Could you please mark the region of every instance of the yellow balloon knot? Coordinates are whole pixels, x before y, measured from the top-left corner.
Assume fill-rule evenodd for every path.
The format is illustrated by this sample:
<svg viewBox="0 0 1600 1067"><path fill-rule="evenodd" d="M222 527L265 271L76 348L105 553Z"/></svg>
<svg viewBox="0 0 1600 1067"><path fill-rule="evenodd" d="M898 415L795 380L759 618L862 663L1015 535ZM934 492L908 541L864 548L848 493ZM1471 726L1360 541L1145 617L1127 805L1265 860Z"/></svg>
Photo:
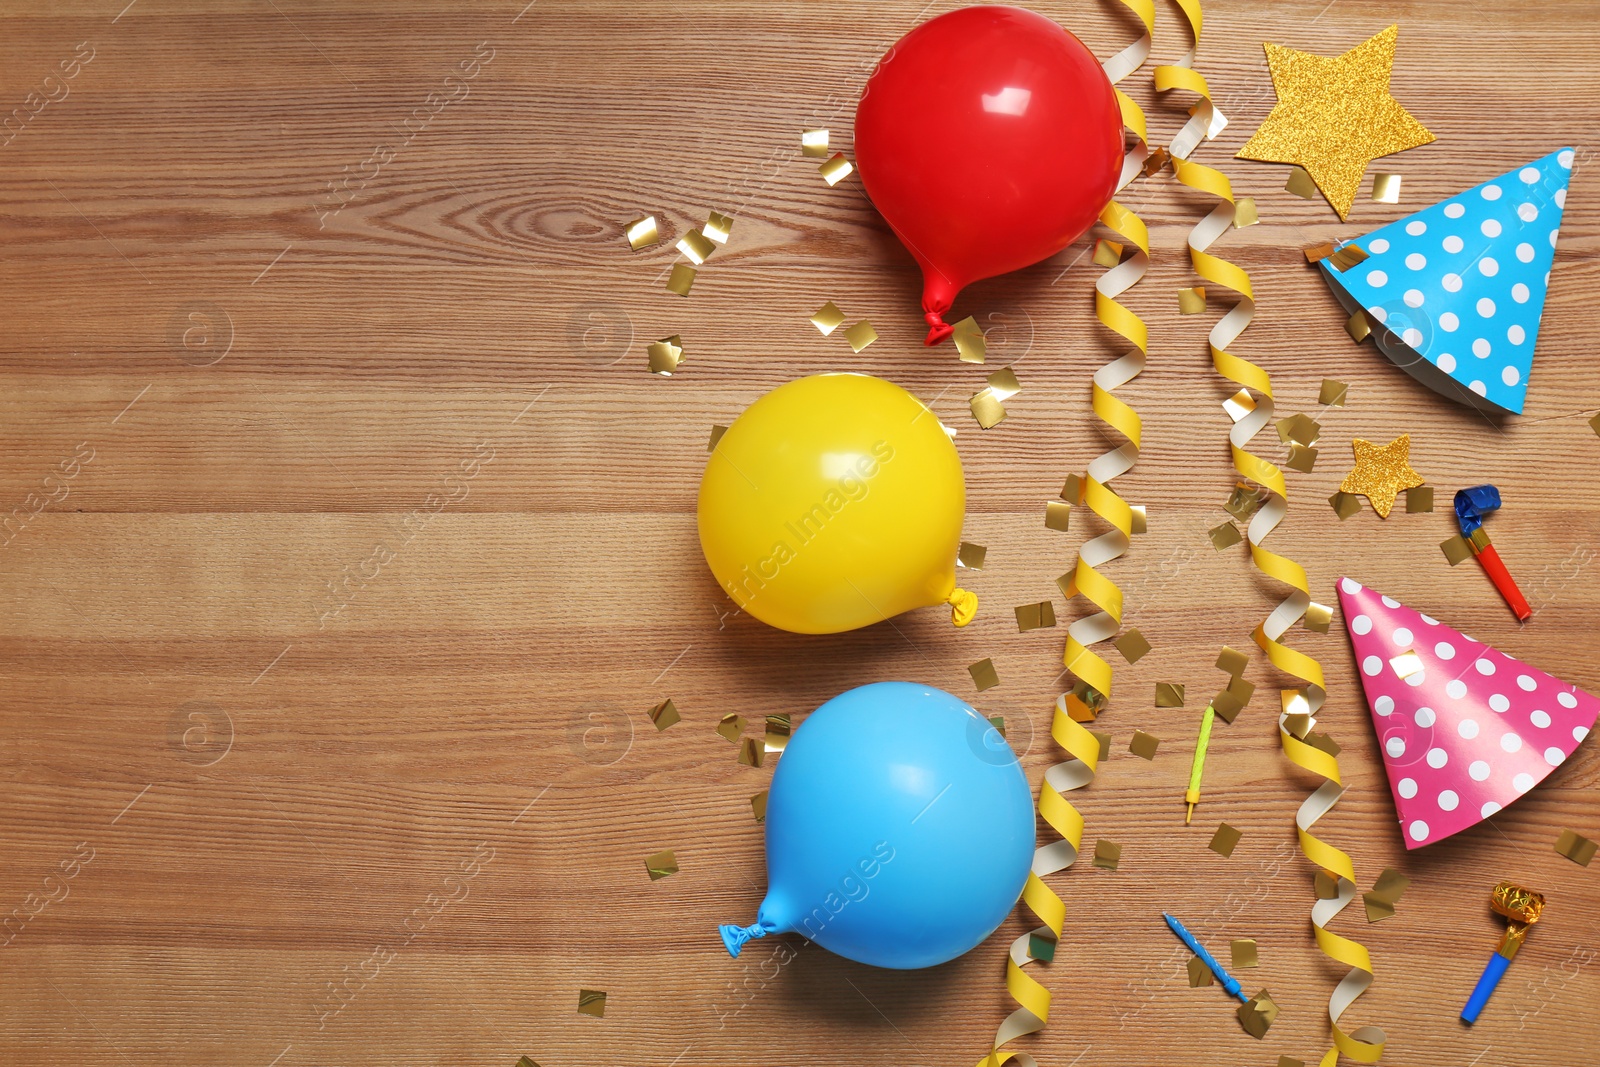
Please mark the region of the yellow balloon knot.
<svg viewBox="0 0 1600 1067"><path fill-rule="evenodd" d="M952 606L952 623L958 627L963 627L972 622L976 615L978 604L978 598L976 594L964 589L956 588L946 602Z"/></svg>

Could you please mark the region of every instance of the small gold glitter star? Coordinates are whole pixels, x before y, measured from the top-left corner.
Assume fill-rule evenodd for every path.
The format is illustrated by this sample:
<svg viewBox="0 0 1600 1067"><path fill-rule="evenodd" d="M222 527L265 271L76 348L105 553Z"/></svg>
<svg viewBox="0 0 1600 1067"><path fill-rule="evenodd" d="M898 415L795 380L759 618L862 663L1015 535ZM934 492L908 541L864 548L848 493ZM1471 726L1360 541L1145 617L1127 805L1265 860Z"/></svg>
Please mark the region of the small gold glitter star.
<svg viewBox="0 0 1600 1067"><path fill-rule="evenodd" d="M1432 141L1436 138L1388 93L1398 27L1392 26L1338 57L1324 57L1269 43L1264 44L1278 102L1263 124L1237 154L1238 158L1297 164L1309 174L1342 219L1346 219L1369 161Z"/></svg>
<svg viewBox="0 0 1600 1067"><path fill-rule="evenodd" d="M1381 448L1359 437L1352 442L1357 466L1341 481L1340 492L1364 494L1380 517L1387 518L1399 491L1423 485L1424 479L1409 466L1409 434L1404 434Z"/></svg>

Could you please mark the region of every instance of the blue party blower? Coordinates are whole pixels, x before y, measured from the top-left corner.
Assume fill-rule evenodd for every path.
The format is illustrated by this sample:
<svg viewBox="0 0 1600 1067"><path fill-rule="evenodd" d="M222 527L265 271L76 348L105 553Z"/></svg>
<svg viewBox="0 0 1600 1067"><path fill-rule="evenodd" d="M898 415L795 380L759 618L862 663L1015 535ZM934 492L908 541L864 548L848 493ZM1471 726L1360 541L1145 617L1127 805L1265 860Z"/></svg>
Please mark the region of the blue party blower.
<svg viewBox="0 0 1600 1067"><path fill-rule="evenodd" d="M1475 1023L1523 942L1529 928L1541 917L1545 903L1543 895L1510 882L1502 882L1495 887L1491 896L1491 909L1508 919L1508 926L1500 946L1492 956L1461 1013L1462 1020L1470 1025Z"/></svg>

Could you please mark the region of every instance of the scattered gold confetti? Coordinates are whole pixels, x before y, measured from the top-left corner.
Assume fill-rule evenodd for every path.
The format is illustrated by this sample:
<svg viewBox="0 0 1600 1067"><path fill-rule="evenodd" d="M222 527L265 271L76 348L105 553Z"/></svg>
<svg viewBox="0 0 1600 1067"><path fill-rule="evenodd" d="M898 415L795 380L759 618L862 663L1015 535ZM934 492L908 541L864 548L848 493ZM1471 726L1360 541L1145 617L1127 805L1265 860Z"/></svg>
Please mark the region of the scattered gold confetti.
<svg viewBox="0 0 1600 1067"><path fill-rule="evenodd" d="M1304 619L1304 625L1307 630L1320 633L1328 633L1332 615L1332 607L1315 602L1311 602L1308 606Z"/></svg>
<svg viewBox="0 0 1600 1067"><path fill-rule="evenodd" d="M1224 823L1219 825L1208 847L1214 852L1226 858L1231 857L1242 836L1242 831Z"/></svg>
<svg viewBox="0 0 1600 1067"><path fill-rule="evenodd" d="M764 750L769 753L781 753L785 749L791 735L791 724L789 715L785 714L767 715L765 724L764 739Z"/></svg>
<svg viewBox="0 0 1600 1067"><path fill-rule="evenodd" d="M1406 509L1408 513L1431 513L1434 509L1434 491L1432 486L1419 486L1407 490Z"/></svg>
<svg viewBox="0 0 1600 1067"><path fill-rule="evenodd" d="M966 542L962 542L959 548L957 561L960 566L969 569L977 570L982 569L986 556L986 546Z"/></svg>
<svg viewBox="0 0 1600 1067"><path fill-rule="evenodd" d="M671 698L659 703L650 709L649 716L659 733L680 721L680 716Z"/></svg>
<svg viewBox="0 0 1600 1067"><path fill-rule="evenodd" d="M1304 1061L1299 1060L1288 1056L1280 1056L1277 1067L1305 1067Z"/></svg>
<svg viewBox="0 0 1600 1067"><path fill-rule="evenodd" d="M1324 871L1317 871L1314 878L1314 893L1318 899L1336 899L1339 895L1338 883L1336 877Z"/></svg>
<svg viewBox="0 0 1600 1067"><path fill-rule="evenodd" d="M1393 917L1395 913L1394 905L1378 897L1373 892L1363 893L1363 903L1368 923L1374 923Z"/></svg>
<svg viewBox="0 0 1600 1067"><path fill-rule="evenodd" d="M1332 255L1335 249L1333 242L1324 242L1307 247L1303 251L1308 264L1314 264Z"/></svg>
<svg viewBox="0 0 1600 1067"><path fill-rule="evenodd" d="M577 1012L596 1017L604 1017L607 993L603 991L580 989Z"/></svg>
<svg viewBox="0 0 1600 1067"><path fill-rule="evenodd" d="M1009 366L990 373L986 379L988 388L1000 402L1004 402L1020 392L1021 386L1013 371Z"/></svg>
<svg viewBox="0 0 1600 1067"><path fill-rule="evenodd" d="M1130 509L1131 515L1130 532L1136 535L1146 533L1148 529L1148 519L1145 505L1131 505Z"/></svg>
<svg viewBox="0 0 1600 1067"><path fill-rule="evenodd" d="M828 301L809 317L811 322L824 336L829 336L837 327L843 323L845 317L843 313L832 301Z"/></svg>
<svg viewBox="0 0 1600 1067"><path fill-rule="evenodd" d="M1244 701L1228 690L1224 690L1212 699L1211 705L1217 716L1222 718L1225 722L1231 724L1244 707Z"/></svg>
<svg viewBox="0 0 1600 1067"><path fill-rule="evenodd" d="M763 790L749 798L755 822L761 823L765 822L769 790Z"/></svg>
<svg viewBox="0 0 1600 1067"><path fill-rule="evenodd" d="M1152 646L1137 628L1130 628L1112 641L1114 645L1130 665L1135 663L1150 651Z"/></svg>
<svg viewBox="0 0 1600 1067"><path fill-rule="evenodd" d="M1148 761L1153 761L1160 744L1160 739L1143 731L1136 730L1128 748L1130 752Z"/></svg>
<svg viewBox="0 0 1600 1067"><path fill-rule="evenodd" d="M999 684L999 678L991 658L987 658L972 664L967 668L978 691L984 691Z"/></svg>
<svg viewBox="0 0 1600 1067"><path fill-rule="evenodd" d="M1223 508L1239 522L1247 522L1264 502L1260 491L1255 487L1242 483L1237 483L1228 500L1224 503Z"/></svg>
<svg viewBox="0 0 1600 1067"><path fill-rule="evenodd" d="M1029 936L1028 953L1030 958L1042 961L1051 961L1054 957L1057 942L1053 936L1042 935L1037 932L1031 932Z"/></svg>
<svg viewBox="0 0 1600 1067"><path fill-rule="evenodd" d="M1014 610L1020 632L1041 628L1052 628L1057 624L1052 601L1046 600L1036 603L1016 606Z"/></svg>
<svg viewBox="0 0 1600 1067"><path fill-rule="evenodd" d="M1206 299L1204 287L1192 287L1178 290L1179 313L1185 315L1191 315L1204 313L1206 309Z"/></svg>
<svg viewBox="0 0 1600 1067"><path fill-rule="evenodd" d="M677 243L676 248L697 266L701 265L715 250L715 245L698 230L690 229Z"/></svg>
<svg viewBox="0 0 1600 1067"><path fill-rule="evenodd" d="M1104 708L1106 698L1081 679L1073 684L1071 692L1074 700L1069 702L1069 717L1078 722L1092 722L1097 718L1098 712ZM1071 575L1069 574L1058 580L1058 584Z"/></svg>
<svg viewBox="0 0 1600 1067"><path fill-rule="evenodd" d="M826 158L829 153L829 129L824 129L803 130L801 139L802 151L803 156L815 158Z"/></svg>
<svg viewBox="0 0 1600 1067"><path fill-rule="evenodd" d="M990 724L1003 739L1006 735L1004 715L995 715L987 717Z"/></svg>
<svg viewBox="0 0 1600 1067"><path fill-rule="evenodd" d="M1257 942L1253 939L1237 939L1231 941L1230 946L1232 958L1232 966L1236 969L1246 969L1258 966L1258 949Z"/></svg>
<svg viewBox="0 0 1600 1067"><path fill-rule="evenodd" d="M685 264L680 263L673 265L666 284L667 291L683 297L688 296L696 278L696 272L694 268Z"/></svg>
<svg viewBox="0 0 1600 1067"><path fill-rule="evenodd" d="M1388 92L1399 26L1393 25L1337 57L1324 57L1271 43L1265 45L1273 85L1278 94L1277 104L1258 130L1239 151L1237 157L1297 165L1290 190L1306 196L1295 184L1318 187L1342 219L1346 219L1369 161L1435 140L1433 136Z"/></svg>
<svg viewBox="0 0 1600 1067"><path fill-rule="evenodd" d="M681 338L676 335L650 344L647 348L649 372L670 377L682 361L683 353Z"/></svg>
<svg viewBox="0 0 1600 1067"><path fill-rule="evenodd" d="M629 223L626 228L626 235L632 250L637 251L655 244L659 240L659 236L656 220L652 214Z"/></svg>
<svg viewBox="0 0 1600 1067"><path fill-rule="evenodd" d="M1342 407L1346 405L1348 387L1347 383L1331 379L1324 379L1319 392L1318 403L1324 406Z"/></svg>
<svg viewBox="0 0 1600 1067"><path fill-rule="evenodd" d="M731 236L731 230L734 223L733 218L715 211L710 211L708 220L701 230L704 236L717 244L725 244Z"/></svg>
<svg viewBox="0 0 1600 1067"><path fill-rule="evenodd" d="M1280 693L1281 706L1284 713L1289 716L1305 715L1309 726L1310 703L1303 689L1282 689ZM1303 727L1295 736L1304 738L1305 734Z"/></svg>
<svg viewBox="0 0 1600 1067"><path fill-rule="evenodd" d="M1096 265L1106 268L1112 268L1119 264L1124 251L1124 244L1104 239L1097 239L1094 246L1093 261Z"/></svg>
<svg viewBox="0 0 1600 1067"><path fill-rule="evenodd" d="M1304 473L1312 473L1319 450L1312 447L1296 442L1291 442L1285 465L1291 469Z"/></svg>
<svg viewBox="0 0 1600 1067"><path fill-rule="evenodd" d="M1587 421L1593 431L1598 435L1600 435L1600 413L1598 413Z"/></svg>
<svg viewBox="0 0 1600 1067"><path fill-rule="evenodd" d="M986 387L970 399L971 412L982 429L990 429L1005 419L1007 412L992 390Z"/></svg>
<svg viewBox="0 0 1600 1067"><path fill-rule="evenodd" d="M1151 177L1166 167L1171 159L1170 153L1165 148L1157 147L1151 151L1144 164L1142 170L1145 177Z"/></svg>
<svg viewBox="0 0 1600 1067"><path fill-rule="evenodd" d="M1440 544L1441 548L1450 566L1454 567L1473 555L1469 542L1458 533Z"/></svg>
<svg viewBox="0 0 1600 1067"><path fill-rule="evenodd" d="M1281 440L1287 443L1297 443L1308 446L1316 444L1320 437L1321 427L1317 421L1301 413L1277 422L1276 426Z"/></svg>
<svg viewBox="0 0 1600 1067"><path fill-rule="evenodd" d="M1410 879L1401 872L1393 868L1385 868L1375 882L1370 894L1376 898L1392 905L1397 903L1410 885Z"/></svg>
<svg viewBox="0 0 1600 1067"><path fill-rule="evenodd" d="M650 856L646 858L645 863L649 877L652 881L661 879L678 872L679 868L674 853L669 849Z"/></svg>
<svg viewBox="0 0 1600 1067"><path fill-rule="evenodd" d="M1098 761L1102 763L1108 759L1110 755L1111 736L1109 732L1104 733L1096 731L1090 731L1091 735L1096 739L1099 744L1099 752Z"/></svg>
<svg viewBox="0 0 1600 1067"><path fill-rule="evenodd" d="M1316 184L1311 177L1303 168L1297 166L1292 168L1284 189L1297 196L1309 200L1314 200L1319 196Z"/></svg>
<svg viewBox="0 0 1600 1067"><path fill-rule="evenodd" d="M1223 406L1232 421L1237 423L1255 409L1256 403L1252 395L1246 389L1242 389L1223 402Z"/></svg>
<svg viewBox="0 0 1600 1067"><path fill-rule="evenodd" d="M741 764L757 768L761 767L763 763L763 746L754 738L746 738L740 739L740 749L737 761Z"/></svg>
<svg viewBox="0 0 1600 1067"><path fill-rule="evenodd" d="M834 155L820 166L819 170L827 184L831 187L836 185L854 171L853 165L841 154Z"/></svg>
<svg viewBox="0 0 1600 1067"><path fill-rule="evenodd" d="M1349 243L1340 247L1328 258L1328 262L1341 273L1365 261L1369 256L1367 252L1357 244Z"/></svg>
<svg viewBox="0 0 1600 1067"><path fill-rule="evenodd" d="M1581 866L1588 867L1596 852L1597 843L1569 829L1564 829L1558 837L1554 846L1555 852Z"/></svg>
<svg viewBox="0 0 1600 1067"><path fill-rule="evenodd" d="M708 441L708 452L713 452L723 436L727 431L729 427L719 424L714 424L711 430Z"/></svg>
<svg viewBox="0 0 1600 1067"><path fill-rule="evenodd" d="M1190 988L1200 988L1214 984L1214 976L1203 960L1196 956L1192 956L1188 962L1187 967Z"/></svg>
<svg viewBox="0 0 1600 1067"><path fill-rule="evenodd" d="M1109 870L1117 870L1120 860L1121 846L1113 841L1103 839L1096 841L1093 860L1094 866Z"/></svg>
<svg viewBox="0 0 1600 1067"><path fill-rule="evenodd" d="M1249 197L1240 197L1235 202L1235 217L1234 224L1235 228L1243 228L1257 224L1259 220L1258 208L1253 198Z"/></svg>
<svg viewBox="0 0 1600 1067"><path fill-rule="evenodd" d="M1225 522L1209 530L1208 535L1215 550L1221 551L1239 543L1243 538L1236 526L1231 522Z"/></svg>
<svg viewBox="0 0 1600 1067"><path fill-rule="evenodd" d="M986 338L975 318L969 316L954 324L952 338L960 360L969 363L984 364L986 354Z"/></svg>
<svg viewBox="0 0 1600 1067"><path fill-rule="evenodd" d="M1284 721L1284 729L1294 737L1303 740L1310 728L1312 720L1309 714L1301 712L1287 714Z"/></svg>
<svg viewBox="0 0 1600 1067"><path fill-rule="evenodd" d="M1375 172L1371 197L1372 201L1381 203L1399 204L1402 181L1402 175L1394 173Z"/></svg>
<svg viewBox="0 0 1600 1067"><path fill-rule="evenodd" d="M1176 708L1185 706L1185 688L1183 684L1167 682L1156 682L1155 687L1155 705L1159 708Z"/></svg>
<svg viewBox="0 0 1600 1067"><path fill-rule="evenodd" d="M1215 664L1215 668L1237 679L1250 662L1249 654L1224 645Z"/></svg>
<svg viewBox="0 0 1600 1067"><path fill-rule="evenodd" d="M1342 521L1358 513L1362 509L1359 499L1354 495L1340 491L1330 495L1329 502L1338 517Z"/></svg>
<svg viewBox="0 0 1600 1067"><path fill-rule="evenodd" d="M1237 1009L1237 1016L1246 1031L1259 1040L1264 1038L1279 1013L1279 1009L1266 990L1262 990Z"/></svg>
<svg viewBox="0 0 1600 1067"><path fill-rule="evenodd" d="M1372 330L1370 321L1365 310L1358 308L1349 318L1345 325L1346 331L1355 343L1359 344L1371 335Z"/></svg>
<svg viewBox="0 0 1600 1067"><path fill-rule="evenodd" d="M747 720L738 714L730 713L722 718L716 728L716 732L730 742L738 744L747 725Z"/></svg>
<svg viewBox="0 0 1600 1067"><path fill-rule="evenodd" d="M1387 518L1399 490L1422 485L1425 479L1409 466L1410 434L1402 434L1388 444L1381 447L1358 437L1352 441L1357 466L1340 482L1339 491L1364 495L1381 518Z"/></svg>
<svg viewBox="0 0 1600 1067"><path fill-rule="evenodd" d="M1068 476L1064 483L1063 488L1060 494L1061 499L1071 504L1083 503L1085 495L1085 484L1081 475L1073 474Z"/></svg>
<svg viewBox="0 0 1600 1067"><path fill-rule="evenodd" d="M1323 751L1332 756L1337 756L1342 749L1328 733L1313 732L1304 737L1307 744Z"/></svg>
<svg viewBox="0 0 1600 1067"><path fill-rule="evenodd" d="M1067 532L1069 528L1071 505L1060 501L1049 501L1046 505L1045 524L1047 528L1061 532Z"/></svg>
<svg viewBox="0 0 1600 1067"><path fill-rule="evenodd" d="M516 1067L540 1067L540 1065L527 1056L522 1056L517 1063Z"/></svg>
<svg viewBox="0 0 1600 1067"><path fill-rule="evenodd" d="M878 339L878 335L870 321L863 319L845 331L844 336L854 352L859 353Z"/></svg>

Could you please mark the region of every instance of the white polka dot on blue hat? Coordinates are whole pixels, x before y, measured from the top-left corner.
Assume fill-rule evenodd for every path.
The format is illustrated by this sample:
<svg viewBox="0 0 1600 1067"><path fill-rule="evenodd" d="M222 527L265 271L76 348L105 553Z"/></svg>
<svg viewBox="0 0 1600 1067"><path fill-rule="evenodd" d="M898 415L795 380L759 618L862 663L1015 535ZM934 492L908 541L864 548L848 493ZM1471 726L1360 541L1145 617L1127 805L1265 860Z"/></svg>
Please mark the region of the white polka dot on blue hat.
<svg viewBox="0 0 1600 1067"><path fill-rule="evenodd" d="M1381 350L1431 388L1464 402L1497 407L1517 414L1523 410L1536 340L1574 157L1572 148L1564 148L1370 233L1354 242L1369 254L1366 260L1340 273L1327 258L1319 265L1338 299L1350 313L1364 307L1382 328L1374 332Z"/></svg>

